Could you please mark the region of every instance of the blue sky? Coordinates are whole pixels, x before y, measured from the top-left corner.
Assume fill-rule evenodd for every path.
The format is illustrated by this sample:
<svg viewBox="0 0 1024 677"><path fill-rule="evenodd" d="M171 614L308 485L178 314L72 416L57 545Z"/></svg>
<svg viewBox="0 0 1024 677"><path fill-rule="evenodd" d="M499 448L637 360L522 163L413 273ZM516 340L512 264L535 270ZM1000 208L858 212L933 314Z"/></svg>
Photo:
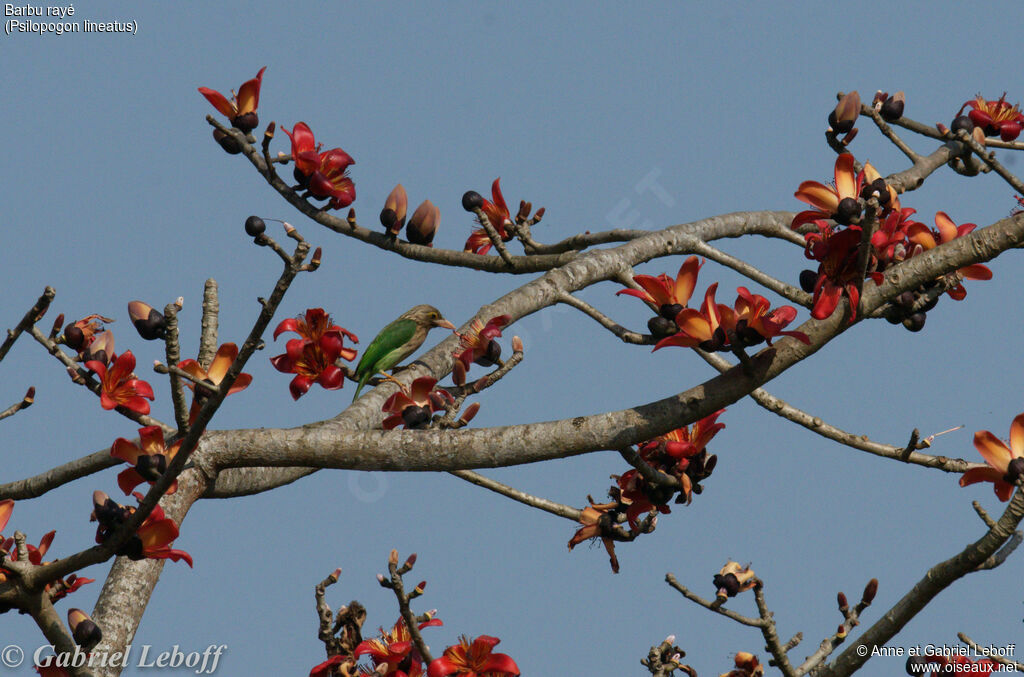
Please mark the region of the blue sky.
<svg viewBox="0 0 1024 677"><path fill-rule="evenodd" d="M468 188L484 192L498 175L510 204L524 198L548 210L535 235L546 241L617 226L653 228L738 210L801 208L792 195L801 180L829 178L834 157L821 134L836 91L906 90L908 117L945 124L976 93L1022 100L1015 2L990 2L982 13L955 3L865 3L840 9L815 3L469 3L176 4L76 3L77 21L138 21L139 33L0 36L4 130L4 326L13 326L48 283L59 292L50 314L115 316L119 350L131 347L143 366L160 355L126 327L126 303L139 298L159 307L182 295L185 354L195 353L203 281L213 276L221 288L221 339L241 342L279 265L241 232L248 214L287 219L325 253L322 270L295 283L279 319L319 306L364 340L412 304L432 302L457 324L523 280L401 260L324 230L288 209L240 157L228 157L212 142L205 116L213 111L195 88L234 89L266 65L259 117L288 127L305 120L320 139L353 155L359 220L370 226L392 186L403 182L414 205L429 197L443 212L436 246L460 249L472 223L458 201ZM195 505L176 545L193 553L196 569L168 564L135 641L162 649L228 644L222 674L304 674L323 658L310 591L335 566L344 572L328 596L333 607L357 598L369 607L367 632L398 617L392 598L374 581L392 547L420 554L414 576L430 583L419 609L437 608L446 626L426 631L435 653L464 633L497 635L526 675L638 674L647 649L671 632L701 675L724 672L739 649L764 655L760 635L688 604L662 582L668 570L698 593L712 596L711 576L730 558L754 564L784 637L803 631L800 659L836 628L835 591L856 597L869 577L882 581L870 624L931 566L982 534L970 500L999 509L988 486L959 489L953 476L898 465L846 449L782 422L749 402L738 402L721 417L727 427L710 446L720 464L694 503L661 518L655 534L618 548L623 573L611 575L603 548L565 548L574 526L440 474L370 475L326 470L268 495ZM975 459L972 431L987 429L1002 437L1023 406L1015 347L1021 276L1013 252L992 263L994 281L969 284L966 302L942 301L919 335L880 322L858 325L767 389L847 430L901 445L915 427L928 434L964 423L965 430L939 438L935 453ZM560 418L648 402L705 380L711 370L685 351L625 346L575 311L549 309L514 326L526 345L526 361L481 400L480 427ZM24 477L134 434L132 423L104 411L37 347L22 339L3 364L2 403L14 402L30 383L38 387L37 406L5 422L4 481ZM995 571L977 574L945 592L894 644L953 644L958 630L997 646L1019 640L1024 600L1019 557ZM254 385L227 400L212 427L288 427L331 416L347 406L353 390L313 391L296 404L266 359L283 349L270 344L251 364ZM87 547L94 533L87 521L93 488L116 492L112 470L17 506L12 526L36 538L55 527L57 556ZM609 453L487 473L527 491L581 508L588 493L599 499L624 462ZM904 201L929 223L938 209L981 226L1008 215L1012 192L994 176L967 181L946 171ZM759 240L721 242L721 247L793 283L806 264L800 251ZM581 295L624 324L641 330L647 318L643 306L605 283ZM886 173L904 168L903 159L864 124L852 150ZM42 639L26 619L7 617L3 640L34 648ZM697 291L718 279L726 290L744 282L709 263ZM91 610L101 582L76 592L72 604ZM154 413L170 421L169 396L158 386ZM676 272L679 259L648 263L640 272ZM903 668L880 658L864 674L891 674ZM731 605L754 615L752 598ZM665 192L641 188L652 175ZM82 573L103 580L105 566Z"/></svg>

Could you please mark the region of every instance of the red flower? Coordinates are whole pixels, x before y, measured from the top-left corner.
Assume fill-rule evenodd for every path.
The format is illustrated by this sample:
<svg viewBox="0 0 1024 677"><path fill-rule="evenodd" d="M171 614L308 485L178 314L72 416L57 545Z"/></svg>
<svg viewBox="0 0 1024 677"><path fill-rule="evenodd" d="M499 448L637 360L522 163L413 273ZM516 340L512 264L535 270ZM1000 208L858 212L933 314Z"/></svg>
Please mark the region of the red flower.
<svg viewBox="0 0 1024 677"><path fill-rule="evenodd" d="M192 558L187 552L169 548L179 534L177 524L166 516L161 507L157 505L142 523L134 536L125 543L116 553L137 561L145 558L156 559L184 560L189 566L193 566ZM123 506L115 502L102 491L95 491L93 495L94 511L91 518L99 522L96 535L96 542L102 545L134 512L136 508ZM140 502L144 497L137 492L132 495Z"/></svg>
<svg viewBox="0 0 1024 677"><path fill-rule="evenodd" d="M700 453L717 433L725 427L725 423L718 423L717 418L726 410L723 408L693 424L692 433L689 426L684 426L642 443L639 446L639 452L649 463L655 461L657 453L663 452L677 461L678 470L685 470L688 464L687 459ZM657 464L659 468L663 464Z"/></svg>
<svg viewBox="0 0 1024 677"><path fill-rule="evenodd" d="M493 339L501 336L501 329L511 322L511 315L504 314L492 318L485 324L478 319L473 319L469 333L459 335L461 350L455 353L456 358L461 361L467 370L475 362L484 366L492 366L500 358L501 348Z"/></svg>
<svg viewBox="0 0 1024 677"><path fill-rule="evenodd" d="M330 390L342 388L344 381L344 372L335 364L338 359L353 360L357 353L354 349L344 347L343 342L345 336L358 344L356 335L337 325L332 324L332 318L321 308L311 308L306 311L304 316L286 319L279 324L274 333L274 340L284 331L298 332L300 338L290 339L286 344L286 353L271 358L272 365L280 372L296 374L289 386L292 397L296 400L307 392L314 383L318 383L324 388Z"/></svg>
<svg viewBox="0 0 1024 677"><path fill-rule="evenodd" d="M1003 141L1013 141L1019 136L1024 126L1024 115L1016 104L1012 106L1005 100L1006 92L997 100L993 101L984 99L980 94L973 100L967 101L961 108L957 115L962 114L964 108L969 106L973 109L967 114L975 125L983 129L986 136L994 136L999 135Z"/></svg>
<svg viewBox="0 0 1024 677"><path fill-rule="evenodd" d="M383 628L379 628L380 637L363 641L356 648L353 654L354 658L368 653L375 667L385 664L388 666L385 675L392 675L401 674L410 675L414 665L419 670L422 662L422 658L416 649L410 633L403 618L399 618L390 631L385 632ZM443 625L442 621L436 618L432 618L418 625L418 629L422 630L427 627Z"/></svg>
<svg viewBox="0 0 1024 677"><path fill-rule="evenodd" d="M923 223L913 223L907 229L909 241L920 246L924 249L928 250L968 234L976 228L976 224L970 223L963 224L958 227L945 212L939 211L934 218L938 231L929 230ZM982 264L972 264L956 270L957 274L963 278L975 280L989 280L992 276L991 270ZM955 300L962 300L967 293L962 284L957 284L954 288L948 289L947 294Z"/></svg>
<svg viewBox="0 0 1024 677"><path fill-rule="evenodd" d="M1001 501L1008 501L1013 492L1016 483L1024 473L1024 412L1015 418L1011 424L1010 431L1009 447L989 431L978 431L974 437L974 445L985 460L989 467L971 469L965 472L959 482L961 487L984 481L993 483L995 492Z"/></svg>
<svg viewBox="0 0 1024 677"><path fill-rule="evenodd" d="M618 495L619 503L626 507L627 522L634 532L638 527L638 518L642 515L650 513L656 510L663 514L669 514L671 510L667 503L671 497L671 493L660 490L660 487L652 487L636 469L632 469L617 477L616 481L619 490Z"/></svg>
<svg viewBox="0 0 1024 677"><path fill-rule="evenodd" d="M94 580L72 574L65 578L56 580L46 584L45 589L48 593L51 602L55 602L86 584L94 582ZM55 531L51 531L43 536L38 546L26 544L29 562L37 566L45 564L43 558L48 551L55 537ZM10 518L15 502L11 499L0 500L0 532L5 527ZM18 553L14 538L3 539L0 535L0 549L7 553L11 561L18 561ZM6 581L10 572L0 567L0 582Z"/></svg>
<svg viewBox="0 0 1024 677"><path fill-rule="evenodd" d="M445 402L454 402L452 396L445 390L440 388L436 389L437 379L430 377L420 377L413 381L408 392L401 390L393 394L385 401L382 410L390 414L383 422L383 429L391 429L403 424L409 429L425 428L430 422L432 413L445 409Z"/></svg>
<svg viewBox="0 0 1024 677"><path fill-rule="evenodd" d="M140 414L149 414L150 406L146 399L153 400L154 394L150 384L138 378L132 373L137 362L130 350L119 356L111 355L112 365L109 369L106 364L96 360L87 361L84 365L99 376L101 383L101 406L108 410L121 406Z"/></svg>
<svg viewBox="0 0 1024 677"><path fill-rule="evenodd" d="M489 223L495 230L504 242L511 240L513 236L505 228L506 224L511 225L510 212L502 195L499 176L492 184L492 201L483 200L481 209L486 216ZM470 251L482 255L487 254L493 245L485 229L481 227L472 231L464 246L464 251Z"/></svg>
<svg viewBox="0 0 1024 677"><path fill-rule="evenodd" d="M856 312L859 302L859 292L858 283L863 279L861 271L858 267L858 254L862 236L860 228L855 226L840 230L834 229L823 221L818 221L819 232L805 234L806 245L805 257L820 261L818 278L814 287L812 317L819 320L827 318L834 312L844 292L850 300L851 322L856 318Z"/></svg>
<svg viewBox="0 0 1024 677"><path fill-rule="evenodd" d="M197 381L218 387L221 383L238 355L238 347L233 343L226 343L221 345L207 369L203 369L201 365L194 359L187 359L179 363L178 367L186 372ZM195 419L204 400L211 394L200 385L198 389L191 383L186 384L194 391L195 395L190 411L190 422ZM252 382L252 375L245 373L239 373L228 391L228 395L244 390Z"/></svg>
<svg viewBox="0 0 1024 677"><path fill-rule="evenodd" d="M348 167L355 163L351 156L340 148L319 152L321 145L316 143L314 136L309 127L303 121L295 124L292 132L282 128L292 141L292 156L296 166L295 176L302 186L308 189L311 195L318 199L330 199L330 208L339 209L349 206L355 199L356 195L353 181L347 175Z"/></svg>
<svg viewBox="0 0 1024 677"><path fill-rule="evenodd" d="M163 432L159 426L148 426L139 429L140 445L123 438L116 439L111 448L111 456L120 459L134 466L121 472L118 476L118 485L126 495L131 494L134 488L145 481L152 483L158 480L166 470L167 466L178 452L181 444L180 440L166 449ZM176 479L164 493L171 494L177 490Z"/></svg>
<svg viewBox="0 0 1024 677"><path fill-rule="evenodd" d="M517 664L506 654L492 653L492 649L501 641L495 637L482 635L471 641L463 635L459 644L446 649L443 656L431 662L428 669L428 677L445 677L452 675L459 677L517 677L520 673Z"/></svg>
<svg viewBox="0 0 1024 677"><path fill-rule="evenodd" d="M902 261L910 255L908 236L908 228L917 222L909 219L917 211L908 207L890 211L880 225L879 229L871 236L871 242L877 256L885 266Z"/></svg>
<svg viewBox="0 0 1024 677"><path fill-rule="evenodd" d="M661 307L677 305L686 306L693 293L700 268L704 263L695 256L690 256L682 264L674 281L663 273L657 276L643 275L634 275L632 280L644 290L625 289L618 291L616 295L627 295L634 296L643 300L656 312L661 312Z"/></svg>
<svg viewBox="0 0 1024 677"><path fill-rule="evenodd" d="M350 657L343 655L335 655L323 662L312 668L308 677L330 677L338 673L334 669L342 664L351 661Z"/></svg>
<svg viewBox="0 0 1024 677"><path fill-rule="evenodd" d="M198 91L220 112L228 118L234 126L246 133L248 133L258 125L257 111L262 78L266 66L257 73L256 77L243 83L239 89L237 95L232 91L232 97L230 101L219 92L205 87L199 87Z"/></svg>
<svg viewBox="0 0 1024 677"><path fill-rule="evenodd" d="M794 195L798 199L814 207L814 209L798 213L794 218L791 225L794 228L821 218L832 218L842 223L849 223L851 214L859 214L859 204L856 204L856 213L853 209L862 187L863 173L859 176L854 170L855 160L853 154L845 153L837 157L834 170L835 186L827 186L815 181L803 181ZM840 203L844 204L844 211L840 214ZM842 203L845 199L853 202Z"/></svg>

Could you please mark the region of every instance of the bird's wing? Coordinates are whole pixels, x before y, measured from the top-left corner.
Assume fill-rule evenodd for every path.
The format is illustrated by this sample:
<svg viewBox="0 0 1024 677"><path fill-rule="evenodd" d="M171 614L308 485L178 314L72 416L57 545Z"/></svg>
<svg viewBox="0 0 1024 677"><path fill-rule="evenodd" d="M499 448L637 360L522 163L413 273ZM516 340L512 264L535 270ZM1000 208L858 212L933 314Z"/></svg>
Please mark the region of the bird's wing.
<svg viewBox="0 0 1024 677"><path fill-rule="evenodd" d="M377 372L389 369L407 355L400 350L406 345L416 332L417 324L414 320L400 318L387 325L377 336L366 349L356 369L356 374L361 376L372 371Z"/></svg>

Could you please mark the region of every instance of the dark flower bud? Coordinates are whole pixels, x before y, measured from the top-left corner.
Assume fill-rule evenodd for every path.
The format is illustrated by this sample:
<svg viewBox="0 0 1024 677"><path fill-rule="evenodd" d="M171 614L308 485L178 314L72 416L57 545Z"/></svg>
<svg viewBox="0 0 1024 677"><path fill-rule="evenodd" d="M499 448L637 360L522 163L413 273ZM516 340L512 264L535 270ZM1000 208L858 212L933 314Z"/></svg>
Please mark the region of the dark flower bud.
<svg viewBox="0 0 1024 677"><path fill-rule="evenodd" d="M247 218L244 225L245 231L249 236L254 237L264 233L266 229L266 225L263 219L257 216L253 215Z"/></svg>
<svg viewBox="0 0 1024 677"><path fill-rule="evenodd" d="M229 154L239 154L242 150L241 144L232 136L218 129L214 129L213 133L213 137L218 144Z"/></svg>
<svg viewBox="0 0 1024 677"><path fill-rule="evenodd" d="M494 365L500 358L501 354L501 346L495 340L490 340L484 353L484 354L474 360L475 363L482 366L487 367Z"/></svg>
<svg viewBox="0 0 1024 677"><path fill-rule="evenodd" d="M1024 475L1024 458L1020 457L1016 457L1009 462L1007 472L1003 479L1012 484L1016 484L1019 479Z"/></svg>
<svg viewBox="0 0 1024 677"><path fill-rule="evenodd" d="M232 121L233 126L241 130L243 133L248 134L259 125L259 121L257 112L253 111L235 117Z"/></svg>
<svg viewBox="0 0 1024 677"><path fill-rule="evenodd" d="M975 124L967 115L961 115L954 119L951 124L951 131L955 133L961 130L963 130L969 133L973 131Z"/></svg>
<svg viewBox="0 0 1024 677"><path fill-rule="evenodd" d="M151 482L155 482L166 472L167 466L167 457L163 454L154 454L150 455L139 455L135 468L139 475L144 479Z"/></svg>
<svg viewBox="0 0 1024 677"><path fill-rule="evenodd" d="M862 595L862 603L866 605L871 603L874 599L877 593L879 583L876 578L872 578L866 585Z"/></svg>
<svg viewBox="0 0 1024 677"><path fill-rule="evenodd" d="M675 492L674 488L666 486L649 486L645 483L643 486L643 492L653 505L664 505L671 499Z"/></svg>
<svg viewBox="0 0 1024 677"><path fill-rule="evenodd" d="M80 609L73 608L68 610L68 621L75 642L86 652L90 651L102 640L102 633L98 625L92 620L90 616Z"/></svg>
<svg viewBox="0 0 1024 677"><path fill-rule="evenodd" d="M197 401L204 402L214 394L216 386L211 379L204 379L201 383L195 385L195 397Z"/></svg>
<svg viewBox="0 0 1024 677"><path fill-rule="evenodd" d="M887 98L881 106L879 112L880 116L887 122L892 122L902 117L905 106L905 95L901 90L891 97Z"/></svg>
<svg viewBox="0 0 1024 677"><path fill-rule="evenodd" d="M440 222L440 210L427 199L416 209L410 218L406 230L406 236L409 242L421 245L432 246L432 242Z"/></svg>
<svg viewBox="0 0 1024 677"><path fill-rule="evenodd" d="M911 291L905 291L899 295L896 299L896 303L900 306L908 309L912 307L915 301L915 294Z"/></svg>
<svg viewBox="0 0 1024 677"><path fill-rule="evenodd" d="M675 320L676 316L683 310L683 305L676 303L674 304L665 304L660 307L659 314L664 318L670 320Z"/></svg>
<svg viewBox="0 0 1024 677"><path fill-rule="evenodd" d="M819 276L817 271L807 269L800 271L799 278L799 283L802 290L808 293L813 293Z"/></svg>
<svg viewBox="0 0 1024 677"><path fill-rule="evenodd" d="M293 170L293 179L297 182L299 189L304 189L308 187L309 183L309 177L306 175L296 166Z"/></svg>
<svg viewBox="0 0 1024 677"><path fill-rule="evenodd" d="M117 550L117 555L124 556L134 561L139 561L145 558L143 551L143 543L138 535L133 535L121 548Z"/></svg>
<svg viewBox="0 0 1024 677"><path fill-rule="evenodd" d="M903 320L903 326L911 332L920 332L924 327L926 319L926 316L924 312L918 312Z"/></svg>
<svg viewBox="0 0 1024 677"><path fill-rule="evenodd" d="M402 413L402 418L407 428L414 429L425 427L430 422L431 414L429 407L413 406L407 406Z"/></svg>
<svg viewBox="0 0 1024 677"><path fill-rule="evenodd" d="M165 337L166 319L164 315L142 301L134 301L128 304L128 309L133 325L144 340L152 340Z"/></svg>
<svg viewBox="0 0 1024 677"><path fill-rule="evenodd" d="M848 602L846 596L842 591L837 594L837 602L838 608L841 612L845 612L848 608Z"/></svg>
<svg viewBox="0 0 1024 677"><path fill-rule="evenodd" d="M931 310L938 304L940 297L937 296L927 301L921 309L921 313L925 313Z"/></svg>
<svg viewBox="0 0 1024 677"><path fill-rule="evenodd" d="M84 347L85 337L83 331L73 323L69 323L64 330L64 343L70 348L76 352L80 352Z"/></svg>
<svg viewBox="0 0 1024 677"><path fill-rule="evenodd" d="M660 316L650 318L647 324L649 331L654 337L659 338L669 336L678 333L678 327L673 321Z"/></svg>
<svg viewBox="0 0 1024 677"><path fill-rule="evenodd" d="M482 207L484 201L482 196L475 191L467 191L462 198L462 206L466 211L473 212Z"/></svg>
<svg viewBox="0 0 1024 677"><path fill-rule="evenodd" d="M847 197L842 199L839 203L834 217L837 222L844 225L848 225L858 219L861 214L861 210L860 203L854 198Z"/></svg>
<svg viewBox="0 0 1024 677"><path fill-rule="evenodd" d="M739 593L741 585L735 574L729 573L724 575L720 574L716 574L713 579L713 583L716 589L725 591L728 597L733 597Z"/></svg>
<svg viewBox="0 0 1024 677"><path fill-rule="evenodd" d="M390 193L380 214L380 220L390 236L397 237L402 228L405 224L407 211L408 200L406 191L402 185L398 184Z"/></svg>
<svg viewBox="0 0 1024 677"><path fill-rule="evenodd" d="M830 126L836 134L847 134L851 131L860 113L860 98L857 90L847 94L842 97L833 111L829 114L828 121Z"/></svg>

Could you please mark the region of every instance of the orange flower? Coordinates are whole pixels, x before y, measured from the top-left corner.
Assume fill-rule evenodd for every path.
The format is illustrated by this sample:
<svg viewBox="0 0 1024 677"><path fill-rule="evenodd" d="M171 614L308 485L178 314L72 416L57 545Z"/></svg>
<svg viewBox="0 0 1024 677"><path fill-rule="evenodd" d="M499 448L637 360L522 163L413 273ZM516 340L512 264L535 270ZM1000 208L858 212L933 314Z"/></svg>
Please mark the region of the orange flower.
<svg viewBox="0 0 1024 677"><path fill-rule="evenodd" d="M831 218L842 224L848 224L860 215L860 206L857 200L862 186L863 174L858 176L854 169L855 160L853 154L843 153L837 157L834 170L834 186L827 186L815 181L803 181L794 195L798 199L815 208L796 214L791 224L793 228L823 218Z"/></svg>
<svg viewBox="0 0 1024 677"><path fill-rule="evenodd" d="M919 223L910 224L907 229L908 238L911 243L919 245L925 250L929 250L941 244L947 243L971 233L977 226L972 223L967 223L957 226L945 212L939 211L935 217L937 231L930 230L926 225ZM957 274L966 279L979 280L988 280L992 278L992 270L981 264L972 264L956 270ZM958 284L953 288L948 290L947 295L956 300L962 300L967 293L962 284Z"/></svg>
<svg viewBox="0 0 1024 677"><path fill-rule="evenodd" d="M989 467L971 469L965 472L959 482L961 487L980 482L993 482L994 490L1001 501L1008 501L1012 494L1016 484L1024 474L1024 412L1015 418L1011 424L1010 431L1009 447L989 431L978 431L974 437L974 445L985 460Z"/></svg>
<svg viewBox="0 0 1024 677"><path fill-rule="evenodd" d="M699 271L703 263L695 256L690 256L682 264L674 281L663 273L657 276L643 275L634 275L632 280L644 290L625 289L618 291L615 295L629 295L642 299L655 311L661 313L663 308L667 306L671 316L666 318L670 320L675 318L681 308L676 309L672 314L671 307L677 305L685 307L693 294Z"/></svg>
<svg viewBox="0 0 1024 677"><path fill-rule="evenodd" d="M146 558L155 559L170 559L174 561L184 560L189 566L193 566L192 558L187 552L169 548L179 534L178 526L174 521L166 517L161 507L157 505L142 523L134 536L115 553L136 561ZM102 544L112 536L115 532L134 512L136 508L123 506L113 501L105 492L95 491L93 495L94 510L91 519L99 522L96 535L96 542ZM137 492L132 495L141 502L143 496Z"/></svg>
<svg viewBox="0 0 1024 677"><path fill-rule="evenodd" d="M137 362L130 350L119 356L111 355L113 364L108 368L106 364L96 360L87 361L85 365L99 376L101 383L101 406L108 410L121 406L141 414L150 414L150 405L145 399L154 400L154 394L150 384L138 378L132 373Z"/></svg>
<svg viewBox="0 0 1024 677"><path fill-rule="evenodd" d="M620 507L619 503L613 502L602 504L596 504L590 496L588 496L589 505L582 510L579 521L583 526L576 532L568 544L570 550L582 542L595 538L601 538L610 559L611 568L614 573L619 573L619 563L615 552L614 541L611 537L605 534L605 524L610 518L612 525Z"/></svg>
<svg viewBox="0 0 1024 677"><path fill-rule="evenodd" d="M121 472L118 476L118 485L126 495L131 494L134 488L145 481L152 483L158 480L166 470L167 466L178 452L181 444L180 440L169 447L165 447L164 434L159 426L148 426L139 429L140 445L123 438L116 439L111 448L111 456L120 459L134 466ZM176 479L164 493L171 494L177 490Z"/></svg>
<svg viewBox="0 0 1024 677"><path fill-rule="evenodd" d="M230 101L219 92L205 87L199 87L198 90L216 109L227 117L233 125L245 133L249 133L259 124L256 112L258 106L262 77L266 66L257 73L256 77L243 83L239 89L237 95L232 91L232 97Z"/></svg>
<svg viewBox="0 0 1024 677"><path fill-rule="evenodd" d="M207 369L203 369L201 365L194 359L187 359L179 363L178 367L190 375L195 381L207 383L215 387L219 386L238 355L238 347L233 343L225 343L219 347L217 353ZM190 421L194 421L204 400L211 394L209 390L201 386L197 390L194 384L188 383L189 388L193 390L195 394L190 411ZM245 389L252 382L252 375L245 373L239 373L227 394L230 395Z"/></svg>

